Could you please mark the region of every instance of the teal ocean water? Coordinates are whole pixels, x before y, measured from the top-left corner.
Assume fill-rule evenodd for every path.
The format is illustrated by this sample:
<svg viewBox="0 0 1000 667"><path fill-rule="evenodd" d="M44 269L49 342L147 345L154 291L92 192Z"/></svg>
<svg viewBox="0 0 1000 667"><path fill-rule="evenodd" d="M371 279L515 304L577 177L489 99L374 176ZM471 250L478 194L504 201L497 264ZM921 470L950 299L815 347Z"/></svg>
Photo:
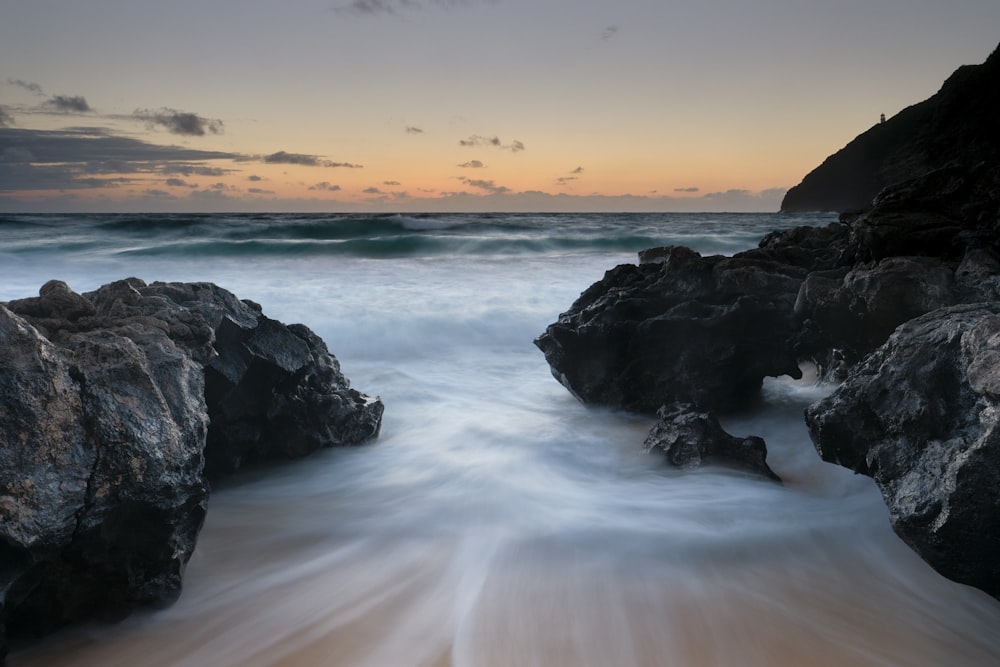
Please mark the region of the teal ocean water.
<svg viewBox="0 0 1000 667"><path fill-rule="evenodd" d="M771 229L831 223L831 215L725 214L525 215L8 215L0 216L0 301L33 295L46 280L59 278L81 293L126 276L155 280L212 281L261 305L276 320L305 323L325 339L354 386L385 401L385 419L380 440L359 449L332 450L264 472L249 472L213 491L208 518L178 603L168 609L134 615L122 623L70 629L10 655L10 666L146 665L151 666L629 666L983 666L1000 664L1000 604L982 593L941 578L898 540L872 481L818 460L802 421L802 409L832 388L786 378L768 379L759 410L722 418L730 433L765 437L771 466L786 482L780 486L720 468L680 473L640 451L650 419L580 404L556 383L532 340L604 272L650 246L685 244L704 254L730 254L753 246Z"/></svg>

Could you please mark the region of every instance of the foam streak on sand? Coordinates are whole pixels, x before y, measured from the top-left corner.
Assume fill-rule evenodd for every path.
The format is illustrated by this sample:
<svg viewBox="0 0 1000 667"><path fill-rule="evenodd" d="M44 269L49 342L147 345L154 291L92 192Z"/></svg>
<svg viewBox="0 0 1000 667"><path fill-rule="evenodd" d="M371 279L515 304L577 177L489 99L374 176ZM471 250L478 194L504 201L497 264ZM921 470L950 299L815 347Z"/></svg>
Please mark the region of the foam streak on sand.
<svg viewBox="0 0 1000 667"><path fill-rule="evenodd" d="M73 242L15 231L0 244L0 267L0 300L26 296L49 278L63 278L80 292L128 274L147 279L211 280L261 304L277 320L306 323L325 339L354 385L381 395L386 407L380 440L360 449L334 450L272 470L246 473L215 491L180 601L166 610L136 615L119 624L72 629L11 653L9 665L37 667L132 664L163 667L215 665L284 666L682 666L985 666L1000 663L1000 605L986 594L941 578L896 538L872 480L820 461L808 439L801 410L828 390L783 379L765 382L765 402L757 412L724 417L727 432L766 438L770 465L786 482L782 486L723 469L681 473L640 452L652 420L581 405L553 380L531 338L604 271L644 247L697 237L706 252L753 243L776 223L765 216L616 219L612 216L486 216L451 227L409 233L488 237L554 235L594 238L592 246L521 254L465 256L459 250L380 261L376 257L272 255L190 257L182 254L135 255L119 249L140 242L150 247L176 240L174 228L158 222L147 233L85 230L69 219ZM232 233L242 218L202 219L187 227L184 238ZM633 237L654 240L626 250L601 243L630 224ZM269 233L295 219L245 217L243 234L262 224Z"/></svg>

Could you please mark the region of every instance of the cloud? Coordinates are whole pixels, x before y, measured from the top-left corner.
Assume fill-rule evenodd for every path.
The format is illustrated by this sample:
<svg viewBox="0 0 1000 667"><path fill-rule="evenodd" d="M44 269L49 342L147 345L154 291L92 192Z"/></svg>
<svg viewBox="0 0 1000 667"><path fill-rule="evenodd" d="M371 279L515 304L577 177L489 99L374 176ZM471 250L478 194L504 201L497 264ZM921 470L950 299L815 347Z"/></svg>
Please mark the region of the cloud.
<svg viewBox="0 0 1000 667"><path fill-rule="evenodd" d="M247 178L248 181L254 182L258 182L264 179L258 175L249 175Z"/></svg>
<svg viewBox="0 0 1000 667"><path fill-rule="evenodd" d="M222 176L232 172L233 170L220 167L213 167L201 166L189 163L180 162L164 165L161 170L163 174L179 174L185 176L197 175L215 177ZM233 156L233 159L239 159L239 156Z"/></svg>
<svg viewBox="0 0 1000 667"><path fill-rule="evenodd" d="M488 137L481 135L473 135L465 139L459 140L459 145L464 147L487 146L491 146L515 152L519 152L525 149L523 142L516 140L505 146L497 136Z"/></svg>
<svg viewBox="0 0 1000 667"><path fill-rule="evenodd" d="M564 177L560 177L556 179L556 183L562 186L564 186L573 181L579 180L577 176L565 176Z"/></svg>
<svg viewBox="0 0 1000 667"><path fill-rule="evenodd" d="M93 111L83 96L74 96L56 95L45 102L44 106L62 113L84 113Z"/></svg>
<svg viewBox="0 0 1000 667"><path fill-rule="evenodd" d="M483 168L485 167L484 163L478 160L472 160L467 162L459 164L458 167L465 168Z"/></svg>
<svg viewBox="0 0 1000 667"><path fill-rule="evenodd" d="M6 81L8 84L22 88L36 95L40 96L44 95L42 88L39 84L18 79L8 78Z"/></svg>
<svg viewBox="0 0 1000 667"><path fill-rule="evenodd" d="M696 193L700 191L700 187L677 187L679 188L674 188L674 192L687 193Z"/></svg>
<svg viewBox="0 0 1000 667"><path fill-rule="evenodd" d="M0 127L7 127L14 124L14 119L12 115L7 111L6 107L0 105Z"/></svg>
<svg viewBox="0 0 1000 667"><path fill-rule="evenodd" d="M272 195L277 194L273 191L254 187L247 189L247 192L251 194L262 195Z"/></svg>
<svg viewBox="0 0 1000 667"><path fill-rule="evenodd" d="M393 15L399 10L420 10L429 5L450 8L473 4L473 0L352 0L349 4L337 6L333 10L339 14L359 16L386 15Z"/></svg>
<svg viewBox="0 0 1000 667"><path fill-rule="evenodd" d="M582 166L578 166L578 167L574 169L569 173L574 174L580 174L584 172L585 171L583 167Z"/></svg>
<svg viewBox="0 0 1000 667"><path fill-rule="evenodd" d="M146 123L150 126L161 126L171 133L184 136L203 136L207 133L218 134L223 133L223 124L221 120L204 118L194 113L180 111L168 108L161 108L157 110L139 109L133 112L133 117Z"/></svg>
<svg viewBox="0 0 1000 667"><path fill-rule="evenodd" d="M143 191L143 195L150 197L161 198L173 198L172 194L166 191L158 189L147 189Z"/></svg>
<svg viewBox="0 0 1000 667"><path fill-rule="evenodd" d="M736 198L740 197L751 196L751 191L744 189L730 189L723 192L714 192L706 193L703 197L707 199L726 198Z"/></svg>
<svg viewBox="0 0 1000 667"><path fill-rule="evenodd" d="M607 27L603 30L601 34L601 38L603 41L607 41L611 39L619 32L619 27L612 25Z"/></svg>
<svg viewBox="0 0 1000 667"><path fill-rule="evenodd" d="M412 126L407 126L404 131L409 134L421 134L425 131L420 128Z"/></svg>
<svg viewBox="0 0 1000 667"><path fill-rule="evenodd" d="M493 180L473 179L463 177L459 179L467 185L484 190L493 194L502 194L510 192L510 189L505 186L497 186Z"/></svg>
<svg viewBox="0 0 1000 667"><path fill-rule="evenodd" d="M383 185L388 186L399 186L402 184L398 181L392 180L386 180L388 181L383 181Z"/></svg>
<svg viewBox="0 0 1000 667"><path fill-rule="evenodd" d="M60 130L36 130L0 128L0 192L43 190L57 190L115 186L132 182L125 175L187 175L193 173L224 174L229 170L201 164L213 160L233 160L240 156L231 153L155 145L133 138L116 135L103 128L71 128Z"/></svg>
<svg viewBox="0 0 1000 667"><path fill-rule="evenodd" d="M176 178L169 178L165 180L165 185L172 187L198 187L194 185L187 182L182 179Z"/></svg>
<svg viewBox="0 0 1000 667"><path fill-rule="evenodd" d="M293 153L289 153L285 151L280 151L263 157L262 161L268 164L287 164L305 166L323 167L332 168L362 168L362 165L355 164L344 162L335 162L322 159L318 156L305 154Z"/></svg>
<svg viewBox="0 0 1000 667"><path fill-rule="evenodd" d="M365 194L372 194L379 195L384 194L379 188L372 186L361 191Z"/></svg>
<svg viewBox="0 0 1000 667"><path fill-rule="evenodd" d="M323 181L309 187L309 190L336 191L341 191L341 186L336 184L332 184L326 181Z"/></svg>

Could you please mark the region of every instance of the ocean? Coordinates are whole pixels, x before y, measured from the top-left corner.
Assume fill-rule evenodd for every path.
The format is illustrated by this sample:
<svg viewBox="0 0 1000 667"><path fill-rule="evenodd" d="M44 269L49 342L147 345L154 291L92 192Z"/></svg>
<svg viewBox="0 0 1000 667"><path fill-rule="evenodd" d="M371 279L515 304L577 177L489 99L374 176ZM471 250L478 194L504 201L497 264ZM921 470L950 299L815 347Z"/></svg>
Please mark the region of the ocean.
<svg viewBox="0 0 1000 667"><path fill-rule="evenodd" d="M754 246L772 229L828 224L833 215L724 214L400 215L99 215L0 215L0 301L32 296L47 279L62 279L80 293L129 275L152 281L211 281L259 304L275 320L304 323L324 338L354 386L386 403L379 440L359 448L326 450L302 460L242 473L214 489L207 518L179 600L167 609L134 614L122 622L74 627L11 653L10 667L129 666L571 667L982 666L1000 664L1000 603L980 591L946 580L919 559L893 533L874 482L818 459L801 418L804 407L833 389L808 380L768 379L755 412L721 416L730 434L763 436L780 485L726 469L675 470L641 449L652 419L580 403L553 379L533 339L608 269L636 259L636 251L658 245L686 245L704 254L731 254Z"/></svg>

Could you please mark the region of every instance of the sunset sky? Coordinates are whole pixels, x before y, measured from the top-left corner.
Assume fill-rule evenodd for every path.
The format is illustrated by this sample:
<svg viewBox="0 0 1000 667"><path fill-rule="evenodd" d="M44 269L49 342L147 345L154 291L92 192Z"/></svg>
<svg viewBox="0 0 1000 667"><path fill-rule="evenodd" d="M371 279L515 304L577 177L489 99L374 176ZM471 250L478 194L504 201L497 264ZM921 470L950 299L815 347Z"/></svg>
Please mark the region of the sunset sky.
<svg viewBox="0 0 1000 667"><path fill-rule="evenodd" d="M0 211L259 211L777 210L783 193L830 154L878 121L932 95L955 67L983 62L1000 40L1000 3L995 0L283 0L173 0L0 0Z"/></svg>

